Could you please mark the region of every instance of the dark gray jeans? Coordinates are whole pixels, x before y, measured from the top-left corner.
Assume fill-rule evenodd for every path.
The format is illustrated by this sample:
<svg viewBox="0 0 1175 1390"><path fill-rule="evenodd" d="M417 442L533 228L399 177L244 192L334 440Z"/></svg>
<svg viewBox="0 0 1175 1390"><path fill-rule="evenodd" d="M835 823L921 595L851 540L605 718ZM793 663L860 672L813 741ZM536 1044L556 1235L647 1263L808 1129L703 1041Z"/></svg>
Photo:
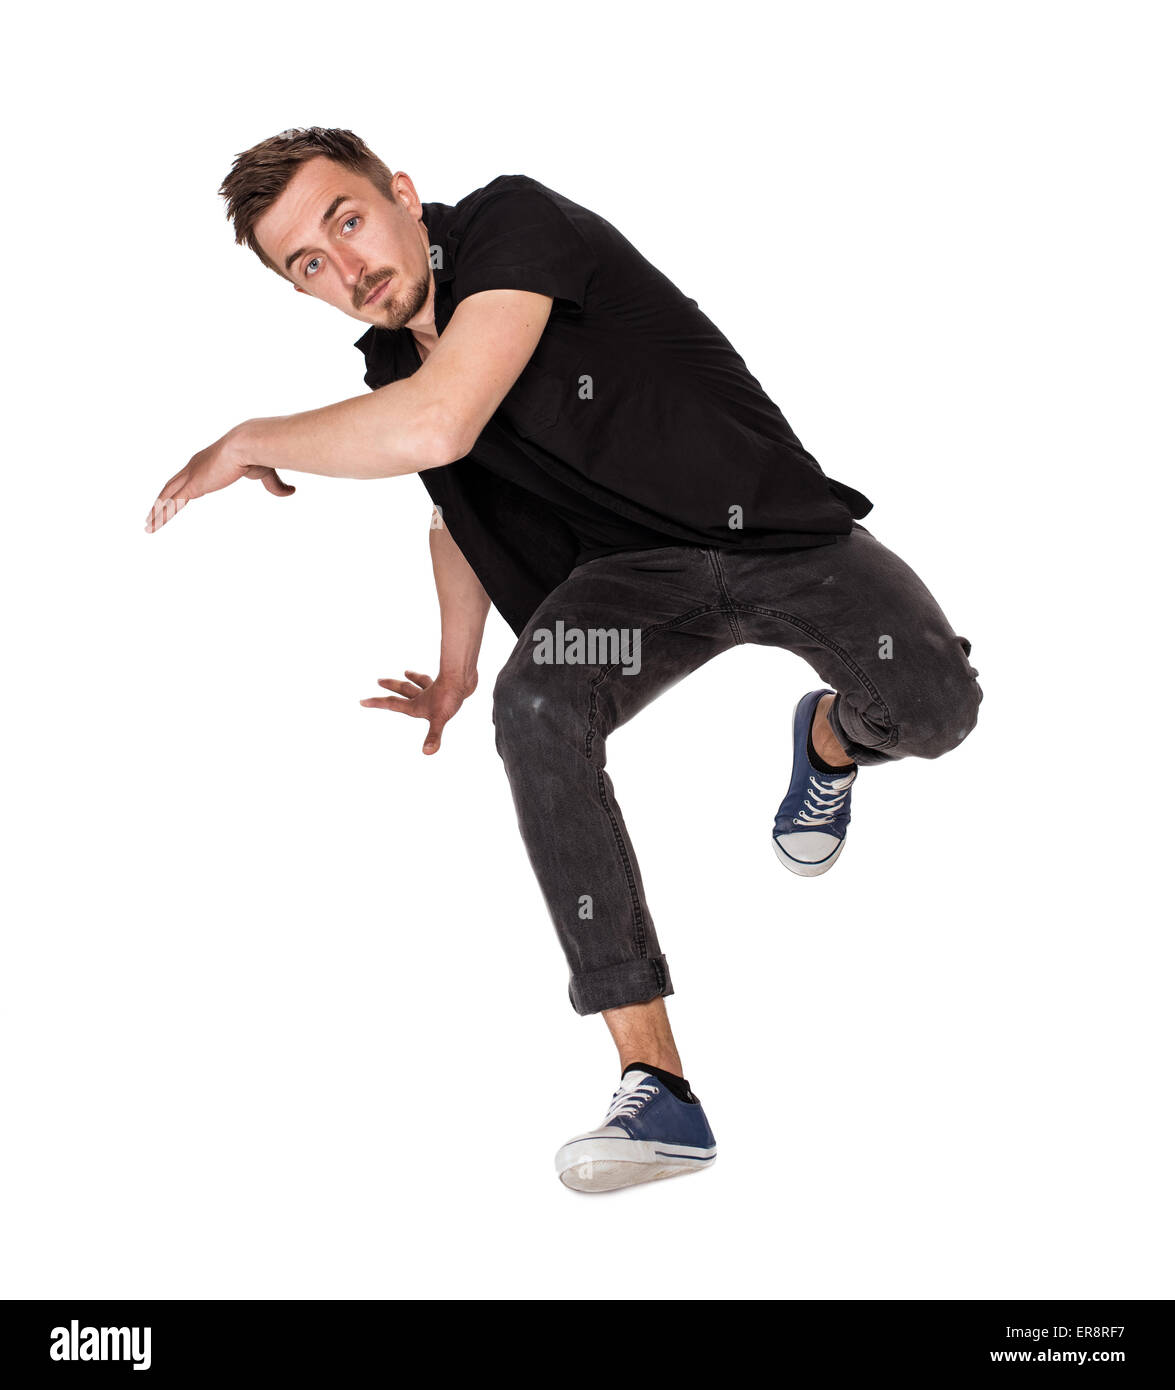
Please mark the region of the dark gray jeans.
<svg viewBox="0 0 1175 1390"><path fill-rule="evenodd" d="M605 764L607 736L688 673L741 642L777 646L801 655L836 694L828 719L839 741L862 767L910 756L934 759L956 747L975 726L982 696L967 639L957 635L918 575L857 522L833 545L779 554L683 546L637 550L595 559L577 567L538 608L496 680L493 709L497 748L505 764L523 839L569 965L569 998L577 1013L588 1014L673 993L668 965L659 945L636 860Z"/></svg>

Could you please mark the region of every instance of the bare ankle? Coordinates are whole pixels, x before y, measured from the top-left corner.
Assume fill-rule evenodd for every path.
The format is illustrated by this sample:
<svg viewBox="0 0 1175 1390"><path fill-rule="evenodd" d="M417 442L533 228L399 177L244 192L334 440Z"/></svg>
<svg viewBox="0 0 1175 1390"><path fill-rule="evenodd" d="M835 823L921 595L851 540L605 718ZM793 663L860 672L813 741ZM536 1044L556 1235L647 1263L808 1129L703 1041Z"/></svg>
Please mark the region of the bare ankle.
<svg viewBox="0 0 1175 1390"><path fill-rule="evenodd" d="M604 1011L603 1016L617 1047L622 1071L633 1062L643 1062L679 1076L683 1076L682 1063L670 1028L663 998L659 996L653 1000Z"/></svg>

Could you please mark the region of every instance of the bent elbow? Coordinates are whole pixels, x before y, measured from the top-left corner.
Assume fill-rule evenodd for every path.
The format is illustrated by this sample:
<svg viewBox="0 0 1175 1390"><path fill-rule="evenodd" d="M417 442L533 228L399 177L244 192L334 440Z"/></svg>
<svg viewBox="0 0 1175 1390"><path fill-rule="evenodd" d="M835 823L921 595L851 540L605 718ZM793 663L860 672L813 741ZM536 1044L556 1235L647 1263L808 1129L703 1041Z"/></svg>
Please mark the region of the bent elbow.
<svg viewBox="0 0 1175 1390"><path fill-rule="evenodd" d="M449 431L440 431L434 436L433 455L435 461L432 466L443 466L465 457L471 450L475 441Z"/></svg>
<svg viewBox="0 0 1175 1390"><path fill-rule="evenodd" d="M430 413L430 417L422 426L420 433L420 453L423 461L420 466L424 468L441 467L465 457L473 447L476 437L470 437L468 432L447 410Z"/></svg>
<svg viewBox="0 0 1175 1390"><path fill-rule="evenodd" d="M455 450L451 437L444 431L426 428L420 428L413 431L410 437L400 437L394 452L394 457L383 471L385 477L421 472L443 466L464 455Z"/></svg>

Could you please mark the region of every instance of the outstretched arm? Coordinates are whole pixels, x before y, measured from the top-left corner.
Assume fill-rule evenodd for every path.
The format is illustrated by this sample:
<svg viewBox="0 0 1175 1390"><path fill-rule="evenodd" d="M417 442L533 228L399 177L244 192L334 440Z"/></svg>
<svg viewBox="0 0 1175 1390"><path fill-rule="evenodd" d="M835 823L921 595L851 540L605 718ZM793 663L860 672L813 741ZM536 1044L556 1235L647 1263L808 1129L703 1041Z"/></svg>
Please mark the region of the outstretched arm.
<svg viewBox="0 0 1175 1390"><path fill-rule="evenodd" d="M147 521L147 531L156 530L187 502L247 477L260 478L269 490L283 496L294 490L276 475L276 468L357 479L394 476L446 465L466 454L529 360L546 325L552 305L552 297L524 290L484 290L461 301L433 351L412 376L363 395L303 413L247 420L194 457L164 485Z"/></svg>

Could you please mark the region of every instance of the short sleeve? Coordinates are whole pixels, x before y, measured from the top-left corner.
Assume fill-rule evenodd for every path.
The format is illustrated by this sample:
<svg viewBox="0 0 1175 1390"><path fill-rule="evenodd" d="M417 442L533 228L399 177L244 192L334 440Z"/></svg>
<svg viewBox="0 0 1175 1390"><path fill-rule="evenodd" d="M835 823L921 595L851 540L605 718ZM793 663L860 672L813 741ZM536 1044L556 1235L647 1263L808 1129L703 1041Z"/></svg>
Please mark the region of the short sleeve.
<svg viewBox="0 0 1175 1390"><path fill-rule="evenodd" d="M530 185L509 184L490 193L471 215L460 237L454 261L454 305L472 294L491 289L517 289L547 294L582 311L593 260L585 239L550 195Z"/></svg>

